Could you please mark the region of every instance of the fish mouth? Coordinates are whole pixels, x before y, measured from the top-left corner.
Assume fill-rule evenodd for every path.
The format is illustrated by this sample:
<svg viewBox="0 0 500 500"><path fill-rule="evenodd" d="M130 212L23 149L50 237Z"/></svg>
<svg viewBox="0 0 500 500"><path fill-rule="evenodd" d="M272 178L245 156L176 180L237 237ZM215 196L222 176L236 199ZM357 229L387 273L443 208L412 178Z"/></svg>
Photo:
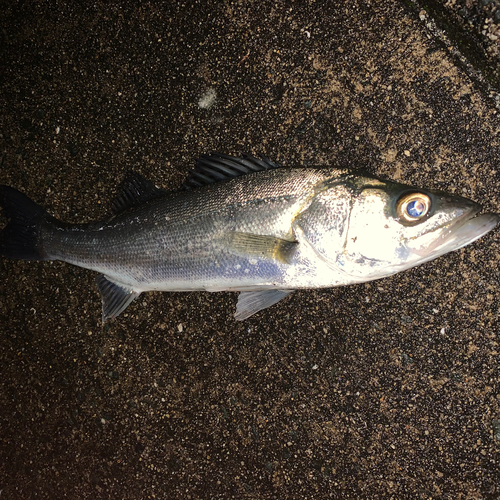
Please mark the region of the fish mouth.
<svg viewBox="0 0 500 500"><path fill-rule="evenodd" d="M497 214L489 213L478 215L482 208L480 205L474 204L474 206L468 211L445 228L441 228L442 233L424 252L430 254L428 260L436 258L449 252L457 250L473 242L483 236L494 228L498 223L500 218Z"/></svg>

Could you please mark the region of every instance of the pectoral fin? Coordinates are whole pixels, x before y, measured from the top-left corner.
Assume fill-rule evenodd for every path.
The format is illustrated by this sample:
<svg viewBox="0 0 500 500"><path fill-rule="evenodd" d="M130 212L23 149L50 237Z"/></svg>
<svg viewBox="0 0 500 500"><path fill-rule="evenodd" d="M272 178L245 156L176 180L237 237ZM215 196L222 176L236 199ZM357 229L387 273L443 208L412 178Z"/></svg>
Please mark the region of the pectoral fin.
<svg viewBox="0 0 500 500"><path fill-rule="evenodd" d="M256 291L240 292L236 309L236 312L234 316L236 320L240 321L246 319L259 311L269 307L275 304L293 292L295 290L278 290L273 289L269 290L262 290Z"/></svg>
<svg viewBox="0 0 500 500"><path fill-rule="evenodd" d="M226 246L239 255L246 257L262 257L276 260L283 263L290 264L297 249L298 243L294 241L290 241L270 236L238 232L232 232L227 235L227 239Z"/></svg>
<svg viewBox="0 0 500 500"><path fill-rule="evenodd" d="M112 319L116 317L128 307L140 294L132 289L124 285L115 283L102 275L100 275L96 278L96 282L101 295L103 307L103 313L102 315L103 323L108 319Z"/></svg>

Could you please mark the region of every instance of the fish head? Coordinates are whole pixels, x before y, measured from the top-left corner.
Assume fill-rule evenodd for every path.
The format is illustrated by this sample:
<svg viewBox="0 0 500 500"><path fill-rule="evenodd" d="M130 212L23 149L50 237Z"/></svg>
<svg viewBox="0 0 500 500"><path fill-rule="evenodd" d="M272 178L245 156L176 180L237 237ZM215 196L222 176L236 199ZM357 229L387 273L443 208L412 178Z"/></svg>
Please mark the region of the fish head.
<svg viewBox="0 0 500 500"><path fill-rule="evenodd" d="M418 189L392 182L364 178L363 182L352 199L349 221L344 233L345 237L343 251L337 256L336 267L351 276L353 280L365 281L390 275L434 259L471 243L495 227L499 220L498 215L489 213L478 215L482 208L479 204L465 198L436 191Z"/></svg>

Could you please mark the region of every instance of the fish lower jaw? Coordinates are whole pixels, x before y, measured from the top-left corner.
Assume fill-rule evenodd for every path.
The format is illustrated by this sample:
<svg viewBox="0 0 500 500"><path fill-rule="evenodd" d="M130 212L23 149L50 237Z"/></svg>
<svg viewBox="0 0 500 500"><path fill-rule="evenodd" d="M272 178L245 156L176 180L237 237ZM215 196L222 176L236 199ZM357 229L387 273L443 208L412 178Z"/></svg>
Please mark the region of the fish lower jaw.
<svg viewBox="0 0 500 500"><path fill-rule="evenodd" d="M477 216L477 211L464 216L457 222L440 229L442 234L429 244L420 246L419 248L412 248L408 244L408 250L414 256L397 268L397 272L416 266L435 259L445 254L459 249L472 243L486 234L494 228L499 223L499 216L491 213L484 214Z"/></svg>
<svg viewBox="0 0 500 500"><path fill-rule="evenodd" d="M452 225L444 241L433 250L440 255L457 250L467 245L472 243L486 234L494 228L499 223L499 215L491 213L476 215L477 212L466 217L461 225Z"/></svg>

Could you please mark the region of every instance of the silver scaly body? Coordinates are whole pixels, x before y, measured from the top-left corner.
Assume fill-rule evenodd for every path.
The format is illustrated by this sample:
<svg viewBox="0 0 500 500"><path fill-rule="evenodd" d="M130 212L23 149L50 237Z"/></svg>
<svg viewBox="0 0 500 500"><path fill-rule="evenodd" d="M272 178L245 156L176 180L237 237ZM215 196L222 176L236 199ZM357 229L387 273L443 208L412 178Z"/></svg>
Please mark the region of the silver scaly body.
<svg viewBox="0 0 500 500"><path fill-rule="evenodd" d="M339 172L334 170L296 169L276 169L236 178L229 183L213 184L197 190L168 194L115 217L110 221L86 226L60 229L47 225L41 238L50 260L60 260L102 273L111 280L139 291L242 290L270 288L307 288L324 287L350 283L351 279L339 269L333 269L315 255L307 243L302 244L298 216L305 213L314 201L314 197L325 181L340 178ZM333 217L345 222L350 202L345 187L338 185L339 207ZM284 261L267 252L266 244L279 247L280 241L290 241L289 260ZM342 251L345 237L341 227L336 244L338 253ZM262 250L258 239L252 240L252 236L264 236Z"/></svg>

